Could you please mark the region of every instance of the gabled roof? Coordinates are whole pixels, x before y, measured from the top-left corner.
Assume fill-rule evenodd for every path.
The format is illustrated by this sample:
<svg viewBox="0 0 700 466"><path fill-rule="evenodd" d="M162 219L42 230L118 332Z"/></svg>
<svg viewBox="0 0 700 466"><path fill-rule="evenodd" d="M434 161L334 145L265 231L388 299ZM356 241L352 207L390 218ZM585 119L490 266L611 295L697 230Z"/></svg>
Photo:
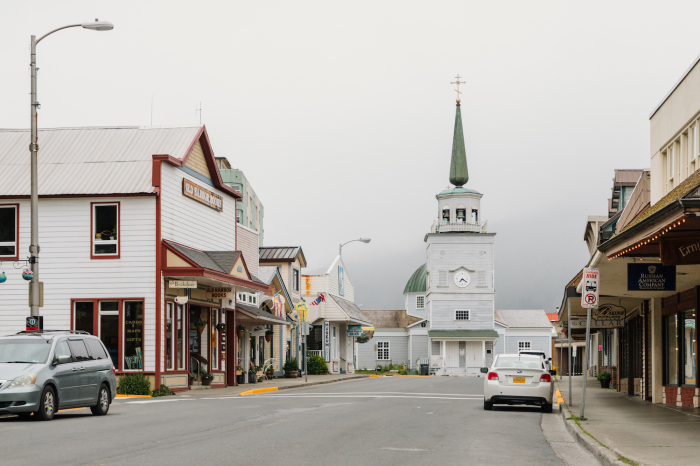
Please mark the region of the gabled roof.
<svg viewBox="0 0 700 466"><path fill-rule="evenodd" d="M558 313L546 313L547 316L551 323L552 322L558 322L559 320L559 318Z"/></svg>
<svg viewBox="0 0 700 466"><path fill-rule="evenodd" d="M427 270L427 264L423 264L414 272L407 283L403 292L404 294L408 293L417 292L426 292Z"/></svg>
<svg viewBox="0 0 700 466"><path fill-rule="evenodd" d="M200 267L212 270L226 274L230 273L236 261L241 254L241 251L201 251L183 246L169 241L163 241L181 254L189 259Z"/></svg>
<svg viewBox="0 0 700 466"><path fill-rule="evenodd" d="M363 310L362 312L373 325L375 329L380 328L404 328L421 321L424 319L408 315L405 310Z"/></svg>
<svg viewBox="0 0 700 466"><path fill-rule="evenodd" d="M284 325L288 325L288 323L285 319L281 319L267 311L251 306L238 303L236 305L237 309L251 315L256 318L272 323Z"/></svg>
<svg viewBox="0 0 700 466"><path fill-rule="evenodd" d="M546 313L542 310L494 310L494 319L504 324L511 328L547 328L551 329L552 325Z"/></svg>
<svg viewBox="0 0 700 466"><path fill-rule="evenodd" d="M273 284L275 278L277 278L275 285L275 289L279 288L283 295L291 310L293 310L295 304L292 298L289 294L278 268L273 266L259 266L259 273L261 282L268 285Z"/></svg>
<svg viewBox="0 0 700 466"><path fill-rule="evenodd" d="M260 263L292 262L298 257L302 267L306 267L306 261L301 246L285 247L276 247L268 246L268 247L259 247L259 259Z"/></svg>
<svg viewBox="0 0 700 466"><path fill-rule="evenodd" d="M200 142L212 177L211 181L213 185L228 194L239 198L240 194L225 186L221 181L205 128L200 126L144 127L132 126L116 127L86 127L39 129L38 134L39 145L38 178L39 196L131 194L154 194L152 174L154 155L176 166L183 166L196 141ZM30 162L27 152L30 137L28 129L0 129L0 185L0 197L24 197L30 195Z"/></svg>
<svg viewBox="0 0 700 466"><path fill-rule="evenodd" d="M368 319L354 302L345 299L331 294L328 294L332 299L351 320L361 323L372 324Z"/></svg>

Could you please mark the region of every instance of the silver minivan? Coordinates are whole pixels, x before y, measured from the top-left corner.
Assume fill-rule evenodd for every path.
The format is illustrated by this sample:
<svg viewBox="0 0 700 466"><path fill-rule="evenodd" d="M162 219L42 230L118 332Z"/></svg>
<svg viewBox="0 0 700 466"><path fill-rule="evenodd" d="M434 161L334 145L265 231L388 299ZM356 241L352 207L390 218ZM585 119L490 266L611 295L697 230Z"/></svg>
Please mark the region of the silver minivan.
<svg viewBox="0 0 700 466"><path fill-rule="evenodd" d="M25 418L33 414L41 420L51 420L59 409L89 407L94 415L106 415L116 394L117 383L111 358L99 338L80 331L44 331L40 333L21 332L15 335L0 337L0 414L15 414Z"/></svg>

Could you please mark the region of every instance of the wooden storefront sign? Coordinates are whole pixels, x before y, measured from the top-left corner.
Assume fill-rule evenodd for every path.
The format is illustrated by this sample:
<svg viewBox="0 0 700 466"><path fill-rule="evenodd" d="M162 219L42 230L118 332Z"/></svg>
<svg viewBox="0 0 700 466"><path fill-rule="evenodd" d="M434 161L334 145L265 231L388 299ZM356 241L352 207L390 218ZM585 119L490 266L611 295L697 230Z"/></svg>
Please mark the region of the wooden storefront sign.
<svg viewBox="0 0 700 466"><path fill-rule="evenodd" d="M661 257L663 265L677 265L700 264L700 237L689 237L691 238L671 239L664 239L661 243Z"/></svg>
<svg viewBox="0 0 700 466"><path fill-rule="evenodd" d="M183 195L204 204L213 209L219 211L223 211L223 197L184 178L183 179Z"/></svg>
<svg viewBox="0 0 700 466"><path fill-rule="evenodd" d="M676 270L675 265L665 265L650 263L627 263L628 273L628 290L633 291L675 291L676 287Z"/></svg>
<svg viewBox="0 0 700 466"><path fill-rule="evenodd" d="M223 287L211 287L207 289L207 299L233 299L233 288Z"/></svg>
<svg viewBox="0 0 700 466"><path fill-rule="evenodd" d="M177 289L196 289L197 287L197 281L189 281L173 280L169 280L168 283L168 288Z"/></svg>

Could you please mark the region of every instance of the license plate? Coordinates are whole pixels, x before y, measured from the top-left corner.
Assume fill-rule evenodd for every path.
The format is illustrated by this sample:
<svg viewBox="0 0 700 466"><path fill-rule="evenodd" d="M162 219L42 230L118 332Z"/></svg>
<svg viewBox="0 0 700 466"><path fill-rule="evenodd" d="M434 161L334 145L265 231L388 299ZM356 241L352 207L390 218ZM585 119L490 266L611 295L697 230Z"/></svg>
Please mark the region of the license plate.
<svg viewBox="0 0 700 466"><path fill-rule="evenodd" d="M513 377L513 383L525 383L525 377Z"/></svg>

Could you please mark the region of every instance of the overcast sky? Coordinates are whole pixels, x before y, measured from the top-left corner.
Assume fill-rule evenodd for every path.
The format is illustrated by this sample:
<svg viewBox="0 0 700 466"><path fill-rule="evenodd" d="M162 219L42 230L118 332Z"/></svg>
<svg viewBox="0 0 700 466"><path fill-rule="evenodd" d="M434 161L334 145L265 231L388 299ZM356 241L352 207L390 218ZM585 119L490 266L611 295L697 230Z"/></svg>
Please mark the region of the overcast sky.
<svg viewBox="0 0 700 466"><path fill-rule="evenodd" d="M100 33L76 28L58 32L38 45L40 127L143 125L152 125L190 125L199 123L198 103L216 155L228 157L234 167L243 169L265 206L265 245L302 245L309 264L304 273L323 273L337 253L338 243L362 236L372 238L371 244L353 243L343 249L349 275L356 287L356 302L366 309L402 309L402 289L413 271L426 260L424 237L437 214L436 194L447 187L455 109L454 75L463 76L462 112L470 178L467 186L483 193L482 214L496 235L496 308L541 308L551 312L560 304L563 287L588 260L583 237L586 215L605 215L614 169L649 167L649 114L700 52L698 37L700 2L589 1L585 2L537 1L353 1L65 1L4 1L0 18L0 128L25 128L29 122L29 38L60 26L99 18L115 23L114 31Z"/></svg>

